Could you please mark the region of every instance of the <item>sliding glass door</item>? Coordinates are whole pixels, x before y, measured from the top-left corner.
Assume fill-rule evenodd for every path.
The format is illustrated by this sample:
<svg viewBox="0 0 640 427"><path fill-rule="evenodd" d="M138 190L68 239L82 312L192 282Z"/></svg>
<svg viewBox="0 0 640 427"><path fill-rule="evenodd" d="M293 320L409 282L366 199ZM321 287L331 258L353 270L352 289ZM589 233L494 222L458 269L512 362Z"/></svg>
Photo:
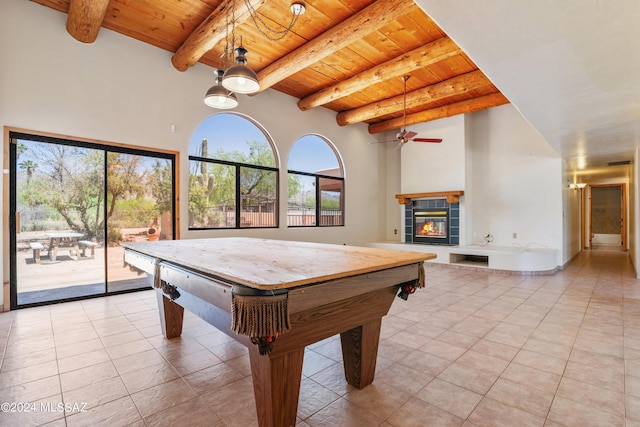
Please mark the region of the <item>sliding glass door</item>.
<svg viewBox="0 0 640 427"><path fill-rule="evenodd" d="M10 241L11 245L11 307L15 308L72 299L146 288L149 284L146 278L124 266L122 242L173 239L175 226L174 215L174 159L172 155L16 133L11 133Z"/></svg>
<svg viewBox="0 0 640 427"><path fill-rule="evenodd" d="M107 292L116 292L149 286L145 276L141 276L139 271L133 270L123 264L124 248L120 246L121 242L172 240L174 235L174 227L173 202L174 198L173 159L156 158L145 155L121 153L107 153L107 160L106 236L107 260Z"/></svg>

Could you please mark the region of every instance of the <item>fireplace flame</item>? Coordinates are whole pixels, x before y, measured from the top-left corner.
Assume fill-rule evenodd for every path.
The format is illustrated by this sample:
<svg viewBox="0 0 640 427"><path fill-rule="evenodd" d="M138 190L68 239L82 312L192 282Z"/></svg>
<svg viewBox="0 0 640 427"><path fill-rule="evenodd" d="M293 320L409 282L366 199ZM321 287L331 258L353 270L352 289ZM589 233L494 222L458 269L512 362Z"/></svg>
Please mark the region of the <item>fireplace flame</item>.
<svg viewBox="0 0 640 427"><path fill-rule="evenodd" d="M426 221L422 226L422 227L417 230L417 234L423 236L436 236L434 237L446 236L446 231L443 226L443 223L435 221Z"/></svg>
<svg viewBox="0 0 640 427"><path fill-rule="evenodd" d="M436 230L435 230L433 222L428 222L423 225L421 234L426 235L434 234Z"/></svg>

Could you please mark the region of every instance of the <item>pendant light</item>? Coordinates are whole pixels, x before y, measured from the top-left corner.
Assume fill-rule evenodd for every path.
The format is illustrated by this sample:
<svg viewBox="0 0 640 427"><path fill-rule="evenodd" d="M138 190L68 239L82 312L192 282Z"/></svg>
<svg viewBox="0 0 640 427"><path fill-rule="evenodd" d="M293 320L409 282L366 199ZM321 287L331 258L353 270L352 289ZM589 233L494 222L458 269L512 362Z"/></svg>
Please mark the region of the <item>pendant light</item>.
<svg viewBox="0 0 640 427"><path fill-rule="evenodd" d="M235 108L238 104L236 95L225 88L222 84L222 78L224 74L223 70L217 68L216 73L215 84L207 92L204 99L205 104L211 107L219 109L228 109Z"/></svg>
<svg viewBox="0 0 640 427"><path fill-rule="evenodd" d="M242 45L242 38L240 41L240 46L234 49L236 56L236 64L225 71L222 80L222 85L229 90L236 93L247 94L251 94L256 92L260 89L257 74L246 65L246 56L248 52Z"/></svg>
<svg viewBox="0 0 640 427"><path fill-rule="evenodd" d="M205 96L204 103L214 108L225 109L235 108L238 104L236 93L243 94L252 94L261 90L257 75L247 64L246 56L249 52L242 46L242 36L238 47L234 48L236 40L235 33L237 23L235 14L236 2L241 0L226 0L226 6L226 29L225 46L222 64L225 69L233 51L236 56L234 65L224 71L220 69L216 70L216 78L215 85L208 90ZM257 29L268 39L272 41L277 41L285 37L292 28L299 16L305 12L305 6L301 3L296 2L290 5L292 17L288 26L283 29L273 28L260 17L250 1L244 0L247 10Z"/></svg>

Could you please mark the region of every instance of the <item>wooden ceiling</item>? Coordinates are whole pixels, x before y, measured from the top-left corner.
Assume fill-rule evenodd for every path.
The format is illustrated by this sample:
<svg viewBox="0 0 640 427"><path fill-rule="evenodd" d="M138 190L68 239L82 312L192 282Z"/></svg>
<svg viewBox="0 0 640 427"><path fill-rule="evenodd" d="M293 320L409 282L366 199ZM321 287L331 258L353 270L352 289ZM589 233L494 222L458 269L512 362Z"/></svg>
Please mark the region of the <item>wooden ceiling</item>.
<svg viewBox="0 0 640 427"><path fill-rule="evenodd" d="M235 37L242 36L243 45L249 51L247 65L257 72L262 91L271 88L300 99L298 106L303 110L322 106L337 112L336 121L340 126L361 122L367 123L371 134L403 127L403 76L407 75L406 124L410 125L501 105L509 102L456 44L411 0L304 0L305 13L299 16L291 31L279 41L271 41L259 30L247 10L249 4L256 10L262 20L275 28L288 26L292 16L290 0L32 0L67 14L67 31L78 40L89 43L94 41L103 27L174 53L172 63L176 69L186 72L196 61L221 69L227 31L227 9L232 10L238 23L235 28Z"/></svg>

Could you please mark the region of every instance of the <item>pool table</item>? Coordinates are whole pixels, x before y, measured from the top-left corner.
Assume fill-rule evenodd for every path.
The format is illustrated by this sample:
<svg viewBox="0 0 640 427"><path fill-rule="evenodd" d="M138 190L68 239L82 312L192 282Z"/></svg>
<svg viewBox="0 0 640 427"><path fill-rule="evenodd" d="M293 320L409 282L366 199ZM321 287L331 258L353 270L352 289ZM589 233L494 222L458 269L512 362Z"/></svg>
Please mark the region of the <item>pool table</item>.
<svg viewBox="0 0 640 427"><path fill-rule="evenodd" d="M417 288L424 285L423 261L435 258L434 254L351 246L250 238L212 238L169 241L125 243L125 262L134 268L147 273L156 289L163 335L169 339L181 335L184 307L248 347L259 425L272 427L295 426L305 346L340 333L345 375L348 383L358 388L368 386L374 378L381 322L397 295L405 299Z"/></svg>

